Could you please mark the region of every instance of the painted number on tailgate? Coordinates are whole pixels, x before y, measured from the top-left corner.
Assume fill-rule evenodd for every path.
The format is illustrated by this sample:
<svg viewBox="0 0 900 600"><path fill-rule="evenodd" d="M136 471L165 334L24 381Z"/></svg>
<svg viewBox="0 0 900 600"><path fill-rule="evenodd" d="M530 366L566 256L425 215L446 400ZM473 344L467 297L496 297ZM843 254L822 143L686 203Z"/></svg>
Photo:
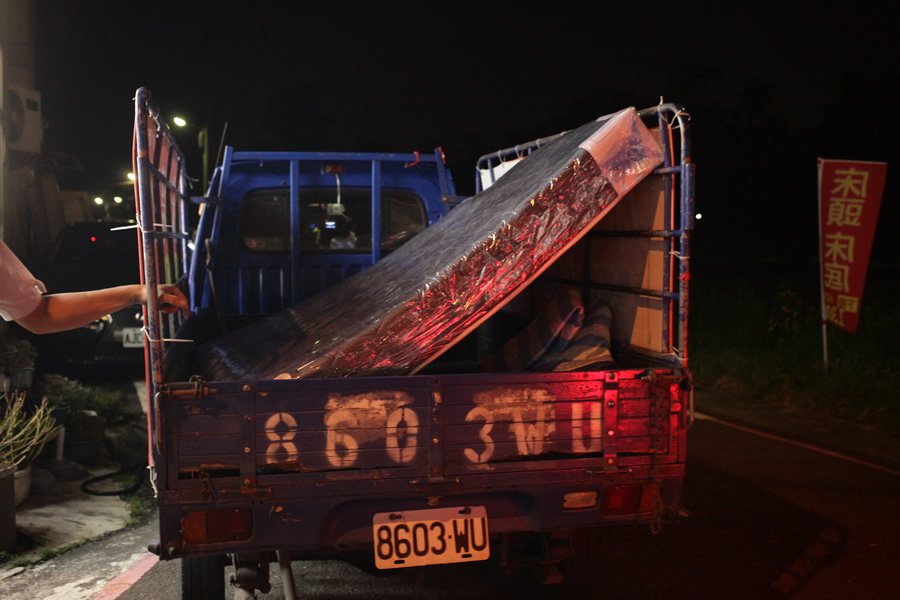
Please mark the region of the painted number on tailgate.
<svg viewBox="0 0 900 600"><path fill-rule="evenodd" d="M462 450L466 460L474 464L484 464L492 459L499 441L511 441L519 456L534 456L553 449L547 445L563 431L568 451L575 453L590 453L601 451L601 403L597 401L580 401L558 404L558 400L549 390L532 388L498 388L476 394L473 399L475 406L466 413L465 422L481 426L473 434L472 444ZM412 407L414 397L402 391L378 391L373 393L345 395L332 394L328 397L323 418L325 429L325 456L329 464L338 468L350 468L357 465L362 447L381 442L388 459L398 465L413 464L419 451L420 419ZM297 446L298 420L289 413L279 412L271 415L265 423L267 441L266 462L276 464L296 459L301 449Z"/></svg>
<svg viewBox="0 0 900 600"><path fill-rule="evenodd" d="M266 452L266 460L268 464L277 464L296 459L298 452L297 447L293 440L295 439L298 425L296 419L288 413L280 412L274 414L268 418L265 424L266 435L269 442Z"/></svg>
<svg viewBox="0 0 900 600"><path fill-rule="evenodd" d="M352 467L357 463L359 445L384 438L388 456L395 464L411 463L416 457L419 426L418 417L408 406L414 399L404 392L387 392L343 396L336 394L330 395L326 407L325 423L326 429L326 457L331 465L342 468Z"/></svg>
<svg viewBox="0 0 900 600"><path fill-rule="evenodd" d="M476 406L467 413L466 422L483 422L478 435L483 448L479 451L471 447L464 449L464 456L472 463L487 463L494 453L496 433L494 429L497 423L505 423L515 442L517 453L522 456L542 454L546 442L556 432L556 399L548 390L529 388L502 388L476 394L474 398ZM571 451L577 453L598 452L601 446L601 438L598 434L601 423L601 406L599 402L576 402L571 405L570 423L572 434ZM585 406L589 407L585 416Z"/></svg>

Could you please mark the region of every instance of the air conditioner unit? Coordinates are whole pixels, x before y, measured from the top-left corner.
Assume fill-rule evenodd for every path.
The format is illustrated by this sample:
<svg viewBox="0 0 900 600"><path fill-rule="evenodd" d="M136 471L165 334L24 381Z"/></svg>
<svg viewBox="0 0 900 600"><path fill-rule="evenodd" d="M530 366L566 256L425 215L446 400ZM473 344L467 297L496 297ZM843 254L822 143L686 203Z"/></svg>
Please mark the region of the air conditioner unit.
<svg viewBox="0 0 900 600"><path fill-rule="evenodd" d="M41 97L39 91L13 83L8 83L6 87L5 98L3 109L4 116L3 127L8 149L16 151L40 154L43 136L43 121L41 109Z"/></svg>

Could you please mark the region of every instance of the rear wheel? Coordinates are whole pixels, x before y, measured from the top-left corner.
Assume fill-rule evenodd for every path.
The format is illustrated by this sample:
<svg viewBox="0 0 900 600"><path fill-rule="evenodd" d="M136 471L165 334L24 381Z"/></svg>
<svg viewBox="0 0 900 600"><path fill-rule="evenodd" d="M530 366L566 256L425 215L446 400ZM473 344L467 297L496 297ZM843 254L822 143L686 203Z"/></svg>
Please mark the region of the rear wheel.
<svg viewBox="0 0 900 600"><path fill-rule="evenodd" d="M225 600L225 555L218 555L193 558L181 558L181 580L182 600Z"/></svg>
<svg viewBox="0 0 900 600"><path fill-rule="evenodd" d="M587 597L597 592L597 571L601 555L601 527L586 527L574 530L570 541L571 545L570 554L560 565L565 581L566 588L576 597Z"/></svg>

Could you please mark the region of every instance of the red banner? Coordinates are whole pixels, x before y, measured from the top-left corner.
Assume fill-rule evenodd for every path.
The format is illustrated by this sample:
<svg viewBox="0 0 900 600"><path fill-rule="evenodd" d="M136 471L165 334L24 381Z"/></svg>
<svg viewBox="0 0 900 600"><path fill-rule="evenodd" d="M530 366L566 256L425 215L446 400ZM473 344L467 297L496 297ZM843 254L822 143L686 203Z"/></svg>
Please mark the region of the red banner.
<svg viewBox="0 0 900 600"><path fill-rule="evenodd" d="M820 254L823 320L851 333L856 333L865 279L885 183L887 163L878 162L833 160L818 158L818 169Z"/></svg>

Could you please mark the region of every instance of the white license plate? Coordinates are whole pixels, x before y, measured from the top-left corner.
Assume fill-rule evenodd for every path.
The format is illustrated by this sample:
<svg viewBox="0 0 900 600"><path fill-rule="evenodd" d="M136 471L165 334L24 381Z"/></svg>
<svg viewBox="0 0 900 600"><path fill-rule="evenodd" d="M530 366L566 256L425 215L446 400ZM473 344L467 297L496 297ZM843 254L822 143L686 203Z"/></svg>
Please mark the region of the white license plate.
<svg viewBox="0 0 900 600"><path fill-rule="evenodd" d="M485 508L481 506L466 506L374 514L373 520L373 532L375 563L379 570L427 565L487 560L490 556L488 522Z"/></svg>
<svg viewBox="0 0 900 600"><path fill-rule="evenodd" d="M144 336L142 328L122 328L122 341L123 347L129 348L136 347L143 347L144 343Z"/></svg>

